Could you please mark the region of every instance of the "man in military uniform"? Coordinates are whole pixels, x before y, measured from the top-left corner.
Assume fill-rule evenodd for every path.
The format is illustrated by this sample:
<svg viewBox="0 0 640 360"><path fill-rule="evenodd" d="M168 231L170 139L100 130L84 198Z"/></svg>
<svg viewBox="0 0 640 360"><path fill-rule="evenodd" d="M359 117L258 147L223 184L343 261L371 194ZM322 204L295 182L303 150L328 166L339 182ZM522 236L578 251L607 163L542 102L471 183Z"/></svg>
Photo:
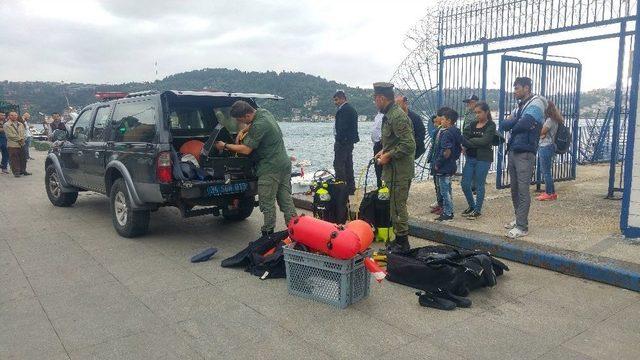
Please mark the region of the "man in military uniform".
<svg viewBox="0 0 640 360"><path fill-rule="evenodd" d="M243 139L238 144L230 144L219 141L215 145L219 152L225 150L241 154L253 156L256 166L256 174L258 178L258 193L260 209L264 216L264 224L261 230L263 235L267 235L273 233L276 221L276 211L275 206L276 200L287 224L296 213L291 194L291 162L286 153L281 130L272 114L265 109L255 109L247 102L241 100L235 102L230 109L230 115L239 122L246 125L238 139Z"/></svg>
<svg viewBox="0 0 640 360"><path fill-rule="evenodd" d="M375 155L378 163L383 166L383 178L390 191L390 210L392 223L396 237L395 241L389 246L388 251L407 251L410 247L408 240L408 218L407 203L410 185L414 175L414 157L416 145L414 139L412 122L404 111L394 102L394 95L393 84L380 82L374 84L374 95L376 106L380 112L384 114L382 126L382 143L383 149Z"/></svg>

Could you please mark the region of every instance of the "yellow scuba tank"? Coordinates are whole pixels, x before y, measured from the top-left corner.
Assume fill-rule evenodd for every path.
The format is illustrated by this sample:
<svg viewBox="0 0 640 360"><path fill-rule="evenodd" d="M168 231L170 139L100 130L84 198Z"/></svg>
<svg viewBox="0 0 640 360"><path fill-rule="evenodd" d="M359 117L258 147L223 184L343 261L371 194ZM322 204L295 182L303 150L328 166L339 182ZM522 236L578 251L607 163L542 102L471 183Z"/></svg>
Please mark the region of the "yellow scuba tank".
<svg viewBox="0 0 640 360"><path fill-rule="evenodd" d="M382 187L377 190L377 198L375 204L375 218L376 236L375 240L379 242L389 242L395 238L393 231L390 215L390 191L383 180Z"/></svg>

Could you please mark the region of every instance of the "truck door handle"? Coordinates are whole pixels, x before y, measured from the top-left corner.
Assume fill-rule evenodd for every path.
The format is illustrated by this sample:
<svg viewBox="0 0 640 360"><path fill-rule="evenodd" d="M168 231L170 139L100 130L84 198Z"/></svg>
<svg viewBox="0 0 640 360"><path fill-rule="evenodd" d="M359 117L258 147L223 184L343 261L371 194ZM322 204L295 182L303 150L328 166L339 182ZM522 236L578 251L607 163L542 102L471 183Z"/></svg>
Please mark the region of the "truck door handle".
<svg viewBox="0 0 640 360"><path fill-rule="evenodd" d="M77 154L78 156L82 156L83 155L83 151L78 151Z"/></svg>

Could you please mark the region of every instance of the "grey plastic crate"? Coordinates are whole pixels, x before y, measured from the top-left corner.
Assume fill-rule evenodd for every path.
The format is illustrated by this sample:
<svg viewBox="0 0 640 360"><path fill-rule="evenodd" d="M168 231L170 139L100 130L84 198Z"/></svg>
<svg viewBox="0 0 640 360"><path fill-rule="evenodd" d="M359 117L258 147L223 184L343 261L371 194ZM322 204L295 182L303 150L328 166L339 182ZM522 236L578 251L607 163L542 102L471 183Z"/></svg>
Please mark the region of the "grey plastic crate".
<svg viewBox="0 0 640 360"><path fill-rule="evenodd" d="M343 309L369 295L370 281L370 274L364 266L364 256L371 256L371 249L367 250L365 255L358 255L353 259L341 260L322 255L293 249L293 243L283 248L286 267L288 293L295 295L323 302Z"/></svg>

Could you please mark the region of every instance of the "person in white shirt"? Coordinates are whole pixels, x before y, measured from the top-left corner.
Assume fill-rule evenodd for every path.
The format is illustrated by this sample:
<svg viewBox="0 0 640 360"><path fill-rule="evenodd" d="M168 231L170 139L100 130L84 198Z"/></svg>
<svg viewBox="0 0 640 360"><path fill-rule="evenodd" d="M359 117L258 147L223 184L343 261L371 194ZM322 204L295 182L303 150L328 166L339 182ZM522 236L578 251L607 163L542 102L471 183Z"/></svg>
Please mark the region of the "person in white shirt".
<svg viewBox="0 0 640 360"><path fill-rule="evenodd" d="M31 131L29 122L30 118L30 114L27 112L22 115L22 121L25 128L25 143L24 148L25 158L29 160L34 160L30 155L29 151L33 136Z"/></svg>
<svg viewBox="0 0 640 360"><path fill-rule="evenodd" d="M374 155L378 153L382 150L381 134L382 130L382 125L384 114L378 112L374 119L373 129L372 130L371 137L373 144L373 153ZM376 176L377 182L377 186L379 189L382 185L382 166L377 164L376 161L374 165Z"/></svg>

